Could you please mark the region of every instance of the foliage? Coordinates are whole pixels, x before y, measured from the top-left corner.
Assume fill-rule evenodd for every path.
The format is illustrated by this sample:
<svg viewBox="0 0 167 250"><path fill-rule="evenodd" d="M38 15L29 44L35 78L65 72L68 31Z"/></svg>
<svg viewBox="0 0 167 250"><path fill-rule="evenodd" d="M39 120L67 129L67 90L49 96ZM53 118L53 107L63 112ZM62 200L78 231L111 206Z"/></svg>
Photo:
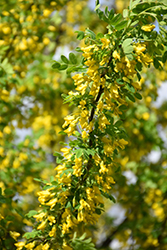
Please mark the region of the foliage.
<svg viewBox="0 0 167 250"><path fill-rule="evenodd" d="M97 0L95 11L100 21L95 30L96 17L90 18L91 14L86 5L86 1L81 1L81 6L75 1L42 1L36 5L29 1L10 1L8 6L4 3L2 7L2 20L0 37L1 53L1 65L0 69L1 81L1 130L0 135L1 179L0 200L2 204L0 222L0 233L2 249L65 249L94 249L99 248L106 249L113 239L118 239L121 249L125 247L133 247L137 249L165 249L167 236L165 231L166 227L166 161L165 144L159 136L157 125L161 124L166 125L166 110L162 116L159 111L165 110L165 104L157 110L151 103L156 99L158 86L157 77L163 80L167 79L165 74L167 48L166 15L167 7L163 1L137 1L130 1L129 7L123 10L123 15L115 12L106 7L104 11L100 10L100 4ZM125 218L117 227L104 212L108 203L107 199L120 204L125 213ZM67 56L63 55L49 64L58 46L69 43L73 49L72 35L76 35L80 45ZM24 141L18 141L14 128L32 128L31 135L26 137ZM161 153L160 160L156 163L149 162L145 156L154 149L159 149ZM84 25L90 22L89 28L81 26L79 31L73 32L72 27L77 16L76 24L83 22L82 12L85 19ZM133 172L137 179L135 183L129 185L126 175L126 171ZM100 223L105 224L105 232L106 240L96 243L103 228ZM58 153L60 146L57 142L63 139L67 141ZM64 117L63 131L59 132L63 115ZM155 19L158 23L160 32L155 31ZM34 192L38 195L39 207L34 196ZM17 239L25 230L24 239ZM62 91L65 105L62 105L61 96ZM32 232L24 225L33 226ZM38 191L41 183L42 191ZM65 17L67 22L62 22Z"/></svg>

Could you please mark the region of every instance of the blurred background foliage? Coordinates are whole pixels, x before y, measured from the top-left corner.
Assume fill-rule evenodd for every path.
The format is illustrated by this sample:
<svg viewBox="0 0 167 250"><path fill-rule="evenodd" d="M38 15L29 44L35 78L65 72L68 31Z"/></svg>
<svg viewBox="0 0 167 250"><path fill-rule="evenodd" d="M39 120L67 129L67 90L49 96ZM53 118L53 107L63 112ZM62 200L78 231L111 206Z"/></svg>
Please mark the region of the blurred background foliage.
<svg viewBox="0 0 167 250"><path fill-rule="evenodd" d="M63 71L59 72L51 68L54 59L59 60L61 54L67 54L74 50L78 45L76 30L84 31L88 27L96 33L105 32L106 24L100 21L94 12L95 2L84 0L62 0L58 1L44 0L37 1L29 0L1 0L0 5L0 249L15 249L14 245L16 241L15 232L23 233L30 230L32 225L24 216L31 209L38 209L38 201L36 195L40 188L40 183L37 179L48 180L53 175L56 164L53 156L54 150L60 150L62 141L67 139L60 134L63 117L71 112L72 108L63 103L61 93L67 93L73 89L73 82L70 76ZM88 235L92 235L98 249L162 249L167 249L167 145L166 137L167 115L167 100L156 105L156 100L158 96L158 91L163 82L167 81L167 65L164 65L161 71L151 69L143 70L142 87L143 99L134 104L129 104L130 108L126 113L126 119L119 125L129 133L129 145L123 151L118 154L117 160L120 164L120 170L115 175L116 184L112 194L116 197L116 204L106 201L106 212L101 217L98 224L88 229ZM122 12L128 5L130 1L120 0L114 1L101 1L103 7L114 8L116 12Z"/></svg>

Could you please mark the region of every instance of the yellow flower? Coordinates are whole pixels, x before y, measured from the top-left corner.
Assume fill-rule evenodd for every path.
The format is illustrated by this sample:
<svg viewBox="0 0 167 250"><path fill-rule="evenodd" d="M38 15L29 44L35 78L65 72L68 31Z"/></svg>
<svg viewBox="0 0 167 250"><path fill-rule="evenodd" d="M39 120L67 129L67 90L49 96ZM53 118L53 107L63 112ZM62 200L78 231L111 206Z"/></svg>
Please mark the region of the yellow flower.
<svg viewBox="0 0 167 250"><path fill-rule="evenodd" d="M42 250L48 250L49 248L50 247L48 241L44 246L43 244Z"/></svg>
<svg viewBox="0 0 167 250"><path fill-rule="evenodd" d="M118 141L118 145L122 148L120 149L124 149L125 148L125 144L126 145L129 143L123 139L121 139Z"/></svg>
<svg viewBox="0 0 167 250"><path fill-rule="evenodd" d="M56 227L55 224L52 228L52 229L49 233L50 238L51 237L54 237L56 232Z"/></svg>
<svg viewBox="0 0 167 250"><path fill-rule="evenodd" d="M145 31L150 32L155 28L155 25L152 25L148 24L146 25L141 27L141 29Z"/></svg>
<svg viewBox="0 0 167 250"><path fill-rule="evenodd" d="M11 130L9 126L5 126L7 127L4 127L3 131L4 133L9 134L11 133Z"/></svg>
<svg viewBox="0 0 167 250"><path fill-rule="evenodd" d="M149 57L151 56L148 54L142 54L140 59L139 62L141 60L146 67L151 63L153 62L153 59Z"/></svg>
<svg viewBox="0 0 167 250"><path fill-rule="evenodd" d="M147 121L150 117L150 114L147 112L146 112L142 114L142 118Z"/></svg>
<svg viewBox="0 0 167 250"><path fill-rule="evenodd" d="M72 148L65 148L67 147L63 148L59 151L63 152L64 157L66 157L69 153L71 149Z"/></svg>
<svg viewBox="0 0 167 250"><path fill-rule="evenodd" d="M106 177L106 180L108 184L116 184L115 183L115 182L113 178L114 177L108 176L110 177ZM110 185L109 186L109 190L111 188Z"/></svg>
<svg viewBox="0 0 167 250"><path fill-rule="evenodd" d="M28 158L27 154L21 152L19 155L19 161L27 160Z"/></svg>
<svg viewBox="0 0 167 250"><path fill-rule="evenodd" d="M47 190L44 190L39 192L36 194L40 197L38 199L41 204L45 205L45 203L51 196L52 198L52 194Z"/></svg>
<svg viewBox="0 0 167 250"><path fill-rule="evenodd" d="M48 219L50 222L49 224L51 225L56 222L55 217L53 216L49 216Z"/></svg>
<svg viewBox="0 0 167 250"><path fill-rule="evenodd" d="M75 120L75 116L73 115L69 115L64 118L65 122L62 127L64 128L65 127L69 124Z"/></svg>
<svg viewBox="0 0 167 250"><path fill-rule="evenodd" d="M43 221L42 222L37 228L37 230L44 230L46 226L47 222L47 220Z"/></svg>
<svg viewBox="0 0 167 250"><path fill-rule="evenodd" d="M0 156L2 156L3 158L4 154L4 148L0 147Z"/></svg>
<svg viewBox="0 0 167 250"><path fill-rule="evenodd" d="M116 61L117 59L120 60L120 56L118 52L116 50L114 51L112 56L113 56Z"/></svg>
<svg viewBox="0 0 167 250"><path fill-rule="evenodd" d="M37 221L42 221L45 216L46 218L47 213L42 212L33 216Z"/></svg>
<svg viewBox="0 0 167 250"><path fill-rule="evenodd" d="M34 250L42 250L42 248L43 244L41 244L37 246Z"/></svg>
<svg viewBox="0 0 167 250"><path fill-rule="evenodd" d="M80 205L79 210L81 210L85 208L91 209L90 205L83 199L81 199L80 201L81 207Z"/></svg>
<svg viewBox="0 0 167 250"><path fill-rule="evenodd" d="M82 157L78 157L80 158L75 158L75 165L73 167L74 170L73 173L75 175L78 177L79 176L81 176L82 172Z"/></svg>
<svg viewBox="0 0 167 250"><path fill-rule="evenodd" d="M31 242L33 243L30 243L24 246L27 247L25 248L32 250L35 245L35 242Z"/></svg>
<svg viewBox="0 0 167 250"><path fill-rule="evenodd" d="M111 155L112 154L114 150L113 146L109 145L111 144L108 144L104 145L104 153L107 155Z"/></svg>
<svg viewBox="0 0 167 250"><path fill-rule="evenodd" d="M46 17L47 17L51 14L51 10L47 9L46 8L43 12L43 16Z"/></svg>
<svg viewBox="0 0 167 250"><path fill-rule="evenodd" d="M101 173L106 174L104 173L108 172L108 168L107 170L106 165L105 166L103 160L100 164L100 168L99 173Z"/></svg>
<svg viewBox="0 0 167 250"><path fill-rule="evenodd" d="M135 52L139 55L140 54L146 50L146 45L144 44L135 44Z"/></svg>
<svg viewBox="0 0 167 250"><path fill-rule="evenodd" d="M46 37L44 38L43 39L43 43L44 45L48 45L50 43L50 39Z"/></svg>
<svg viewBox="0 0 167 250"><path fill-rule="evenodd" d="M25 243L23 242L19 242L14 244L17 248L17 250L22 250L22 249L25 245Z"/></svg>
<svg viewBox="0 0 167 250"><path fill-rule="evenodd" d="M140 90L141 88L141 83L139 82L132 82L133 87L135 87L135 88Z"/></svg>
<svg viewBox="0 0 167 250"><path fill-rule="evenodd" d="M14 231L10 231L10 234L13 239L17 241L17 237L21 236L20 235L20 233Z"/></svg>
<svg viewBox="0 0 167 250"><path fill-rule="evenodd" d="M82 131L82 138L84 139L88 137L88 135L86 131Z"/></svg>
<svg viewBox="0 0 167 250"><path fill-rule="evenodd" d="M104 128L106 128L106 125L110 125L110 123L104 114L102 114L99 119L99 126L101 130Z"/></svg>
<svg viewBox="0 0 167 250"><path fill-rule="evenodd" d="M103 43L102 49L108 48L110 43L110 40L105 38L101 38L101 42Z"/></svg>
<svg viewBox="0 0 167 250"><path fill-rule="evenodd" d="M65 241L63 244L63 250L72 250L72 248L70 246L69 247Z"/></svg>
<svg viewBox="0 0 167 250"><path fill-rule="evenodd" d="M16 169L19 167L20 167L20 163L19 159L16 158L13 163L13 168Z"/></svg>
<svg viewBox="0 0 167 250"><path fill-rule="evenodd" d="M51 209L55 206L57 202L57 198L53 198L55 199L51 199L48 203L45 204L51 207L49 208Z"/></svg>

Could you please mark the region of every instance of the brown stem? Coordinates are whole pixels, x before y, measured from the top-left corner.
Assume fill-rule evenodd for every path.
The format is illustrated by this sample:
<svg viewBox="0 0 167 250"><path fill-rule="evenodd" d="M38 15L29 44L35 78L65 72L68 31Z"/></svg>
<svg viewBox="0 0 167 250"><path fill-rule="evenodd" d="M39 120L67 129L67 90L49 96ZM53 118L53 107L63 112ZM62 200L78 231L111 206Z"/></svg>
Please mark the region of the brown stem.
<svg viewBox="0 0 167 250"><path fill-rule="evenodd" d="M85 181L88 175L88 173L92 166L92 155L89 155L89 159L86 167L87 171L87 174L84 176L83 181ZM100 88L97 96L96 97L95 102L94 100L94 105L96 106L98 102L100 99L100 98L104 91L104 87L103 89L102 85L100 85ZM89 124L92 121L95 113L95 108L94 106L91 111L89 119ZM112 60L112 52L111 50L111 55L107 65L107 67L109 66ZM93 144L93 142L91 138L90 137L89 144L89 148L91 148ZM104 72L101 74L101 78L103 78L105 76L106 72ZM90 135L92 133L91 131Z"/></svg>

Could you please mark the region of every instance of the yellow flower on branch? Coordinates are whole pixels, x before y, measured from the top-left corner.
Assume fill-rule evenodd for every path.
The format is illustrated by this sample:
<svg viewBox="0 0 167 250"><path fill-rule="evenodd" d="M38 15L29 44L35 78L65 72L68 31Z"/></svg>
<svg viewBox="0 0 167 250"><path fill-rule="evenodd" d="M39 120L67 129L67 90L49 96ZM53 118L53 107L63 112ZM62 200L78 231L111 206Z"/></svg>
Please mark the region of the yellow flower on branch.
<svg viewBox="0 0 167 250"><path fill-rule="evenodd" d="M44 230L47 225L47 219L43 221L42 222L37 228L37 230Z"/></svg>
<svg viewBox="0 0 167 250"><path fill-rule="evenodd" d="M108 172L108 168L107 170L106 166L103 161L102 161L100 165L100 168L99 173L103 173L104 174Z"/></svg>
<svg viewBox="0 0 167 250"><path fill-rule="evenodd" d="M108 48L110 43L110 40L105 38L101 38L101 42L103 43L102 49Z"/></svg>
<svg viewBox="0 0 167 250"><path fill-rule="evenodd" d="M135 44L135 48L134 48L136 53L139 55L146 50L146 46L147 45L143 44L137 43L139 44Z"/></svg>
<svg viewBox="0 0 167 250"><path fill-rule="evenodd" d="M19 242L14 244L17 248L17 250L22 250L22 249L25 245L25 243L23 242Z"/></svg>
<svg viewBox="0 0 167 250"><path fill-rule="evenodd" d="M112 55L113 56L116 61L117 59L120 60L120 56L118 52L115 50Z"/></svg>
<svg viewBox="0 0 167 250"><path fill-rule="evenodd" d="M35 245L35 242L32 242L26 245L25 246L26 249L32 250Z"/></svg>
<svg viewBox="0 0 167 250"><path fill-rule="evenodd" d="M50 238L51 237L54 237L56 232L56 227L55 224L52 228L52 229L49 233Z"/></svg>
<svg viewBox="0 0 167 250"><path fill-rule="evenodd" d="M15 240L17 240L17 237L21 236L20 235L20 233L14 231L10 231L10 233L11 237Z"/></svg>
<svg viewBox="0 0 167 250"><path fill-rule="evenodd" d="M155 25L152 25L148 24L146 25L141 27L142 30L147 32L151 32L155 27Z"/></svg>

